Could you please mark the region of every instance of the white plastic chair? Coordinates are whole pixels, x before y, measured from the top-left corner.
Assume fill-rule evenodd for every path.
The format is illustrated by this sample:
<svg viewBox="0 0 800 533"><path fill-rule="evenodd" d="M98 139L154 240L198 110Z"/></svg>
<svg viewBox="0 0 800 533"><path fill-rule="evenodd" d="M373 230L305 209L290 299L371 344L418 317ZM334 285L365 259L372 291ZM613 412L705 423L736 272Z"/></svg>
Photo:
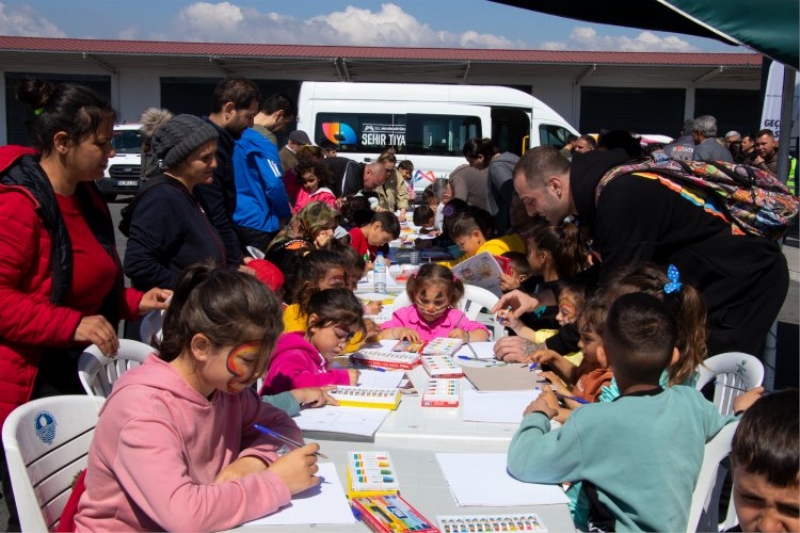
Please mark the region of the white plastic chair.
<svg viewBox="0 0 800 533"><path fill-rule="evenodd" d="M727 425L710 441L705 446L702 466L692 496L692 501L687 528L687 533L719 531L719 505L722 487L728 469L719 464L730 454L732 438L738 425L738 421ZM729 504L729 508L733 507L732 500Z"/></svg>
<svg viewBox="0 0 800 533"><path fill-rule="evenodd" d="M468 319L473 321L477 319L480 312L484 307L490 311L499 300L499 298L488 290L472 285L465 285L465 293L461 300L457 303L456 307L464 312ZM401 292L393 302L391 310L392 313L401 308L412 304L406 292ZM491 317L487 324L493 332L493 339L496 340L506 335L505 328L501 325L496 323L495 317Z"/></svg>
<svg viewBox="0 0 800 533"><path fill-rule="evenodd" d="M761 385L764 377L764 367L760 360L751 355L739 352L729 352L710 357L698 367L698 380L695 388L699 390L715 379L714 402L722 415L733 414L733 400L746 391Z"/></svg>
<svg viewBox="0 0 800 533"><path fill-rule="evenodd" d="M61 513L71 493L72 484L78 472L86 467L88 451L98 418L98 413L104 402L104 398L80 395L76 396L55 396L34 400L15 409L6 420L2 429L2 439L22 532L38 532L53 531L57 527Z"/></svg>
<svg viewBox="0 0 800 533"><path fill-rule="evenodd" d="M155 310L146 314L142 319L140 325L140 336L143 342L152 346L156 346L154 341L162 341L162 331L164 314L164 310Z"/></svg>
<svg viewBox="0 0 800 533"><path fill-rule="evenodd" d="M96 345L89 346L81 355L78 362L78 370L79 378L87 394L91 396L98 396L104 398L110 394L113 383L126 371L141 364L149 354L154 353L153 347L143 343L127 339L120 339L120 346L116 357L107 357L100 352Z"/></svg>

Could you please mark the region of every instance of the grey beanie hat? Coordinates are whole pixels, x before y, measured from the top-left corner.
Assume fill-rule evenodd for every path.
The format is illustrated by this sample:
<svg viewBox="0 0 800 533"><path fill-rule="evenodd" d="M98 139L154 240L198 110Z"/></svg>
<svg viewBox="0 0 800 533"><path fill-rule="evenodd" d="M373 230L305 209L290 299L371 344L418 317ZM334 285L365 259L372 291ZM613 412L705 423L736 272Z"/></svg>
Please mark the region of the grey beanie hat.
<svg viewBox="0 0 800 533"><path fill-rule="evenodd" d="M218 140L218 133L213 126L197 116L186 114L181 114L172 118L155 130L151 143L152 152L160 162L160 168L170 168L184 160L193 150L209 141Z"/></svg>

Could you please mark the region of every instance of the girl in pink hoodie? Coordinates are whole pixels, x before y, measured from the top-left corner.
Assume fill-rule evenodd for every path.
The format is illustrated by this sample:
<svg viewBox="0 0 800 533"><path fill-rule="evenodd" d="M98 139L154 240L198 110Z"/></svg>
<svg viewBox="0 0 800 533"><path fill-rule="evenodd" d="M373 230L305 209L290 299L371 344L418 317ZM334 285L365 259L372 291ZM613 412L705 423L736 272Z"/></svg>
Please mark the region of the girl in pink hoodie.
<svg viewBox="0 0 800 533"><path fill-rule="evenodd" d="M342 354L346 345L356 333L364 331L363 312L362 304L349 289L338 288L319 291L311 296L306 307L307 325L304 331L285 333L280 337L272 357L262 393L275 394L302 387L317 387L329 385L356 385L359 372L355 369L328 369L328 361L333 358Z"/></svg>
<svg viewBox="0 0 800 533"><path fill-rule="evenodd" d="M255 430L255 423L302 442L302 433L285 413L261 401L250 385L265 372L275 340L281 330L280 307L276 297L253 276L201 263L187 270L179 280L170 307L165 316L160 354L150 356L142 365L125 373L116 383L101 412L89 452L85 486L75 518L76 531L212 531L229 529L276 511L290 502L291 496L319 483L315 454L319 446L313 443L277 456L282 443Z"/></svg>

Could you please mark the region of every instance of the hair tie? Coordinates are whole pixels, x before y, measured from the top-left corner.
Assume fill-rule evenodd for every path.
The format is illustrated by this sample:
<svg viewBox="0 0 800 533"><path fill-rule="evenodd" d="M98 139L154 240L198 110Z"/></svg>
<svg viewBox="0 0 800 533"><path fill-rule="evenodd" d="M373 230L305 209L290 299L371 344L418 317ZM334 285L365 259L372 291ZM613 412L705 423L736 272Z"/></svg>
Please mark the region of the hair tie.
<svg viewBox="0 0 800 533"><path fill-rule="evenodd" d="M413 279L417 280L418 271L415 271L412 275Z"/></svg>
<svg viewBox="0 0 800 533"><path fill-rule="evenodd" d="M664 286L664 290L666 294L670 294L674 292L678 292L683 284L679 280L679 273L677 268L674 264L670 264L667 271L667 276L669 280Z"/></svg>
<svg viewBox="0 0 800 533"><path fill-rule="evenodd" d="M457 274L453 273L453 281L456 282L460 281L460 277Z"/></svg>
<svg viewBox="0 0 800 533"><path fill-rule="evenodd" d="M37 108L33 111L34 116L38 116L42 114L44 111L44 106Z"/></svg>

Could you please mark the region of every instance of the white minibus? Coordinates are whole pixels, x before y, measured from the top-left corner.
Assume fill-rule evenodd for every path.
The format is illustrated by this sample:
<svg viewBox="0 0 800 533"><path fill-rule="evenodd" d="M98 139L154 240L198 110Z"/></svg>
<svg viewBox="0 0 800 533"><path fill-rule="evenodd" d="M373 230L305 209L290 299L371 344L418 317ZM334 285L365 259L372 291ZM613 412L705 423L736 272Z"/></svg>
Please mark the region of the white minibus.
<svg viewBox="0 0 800 533"><path fill-rule="evenodd" d="M337 145L339 155L361 162L374 161L385 148L395 148L398 161L409 159L414 165L414 190L421 191L438 177L446 178L453 169L466 162L461 151L467 139L490 137L504 150L521 155L529 148L541 145L551 145L562 148L570 134L578 135L577 131L561 116L535 97L513 88L493 86L381 83L319 82L302 82L298 103L298 129L305 130L317 145L327 139Z"/></svg>

